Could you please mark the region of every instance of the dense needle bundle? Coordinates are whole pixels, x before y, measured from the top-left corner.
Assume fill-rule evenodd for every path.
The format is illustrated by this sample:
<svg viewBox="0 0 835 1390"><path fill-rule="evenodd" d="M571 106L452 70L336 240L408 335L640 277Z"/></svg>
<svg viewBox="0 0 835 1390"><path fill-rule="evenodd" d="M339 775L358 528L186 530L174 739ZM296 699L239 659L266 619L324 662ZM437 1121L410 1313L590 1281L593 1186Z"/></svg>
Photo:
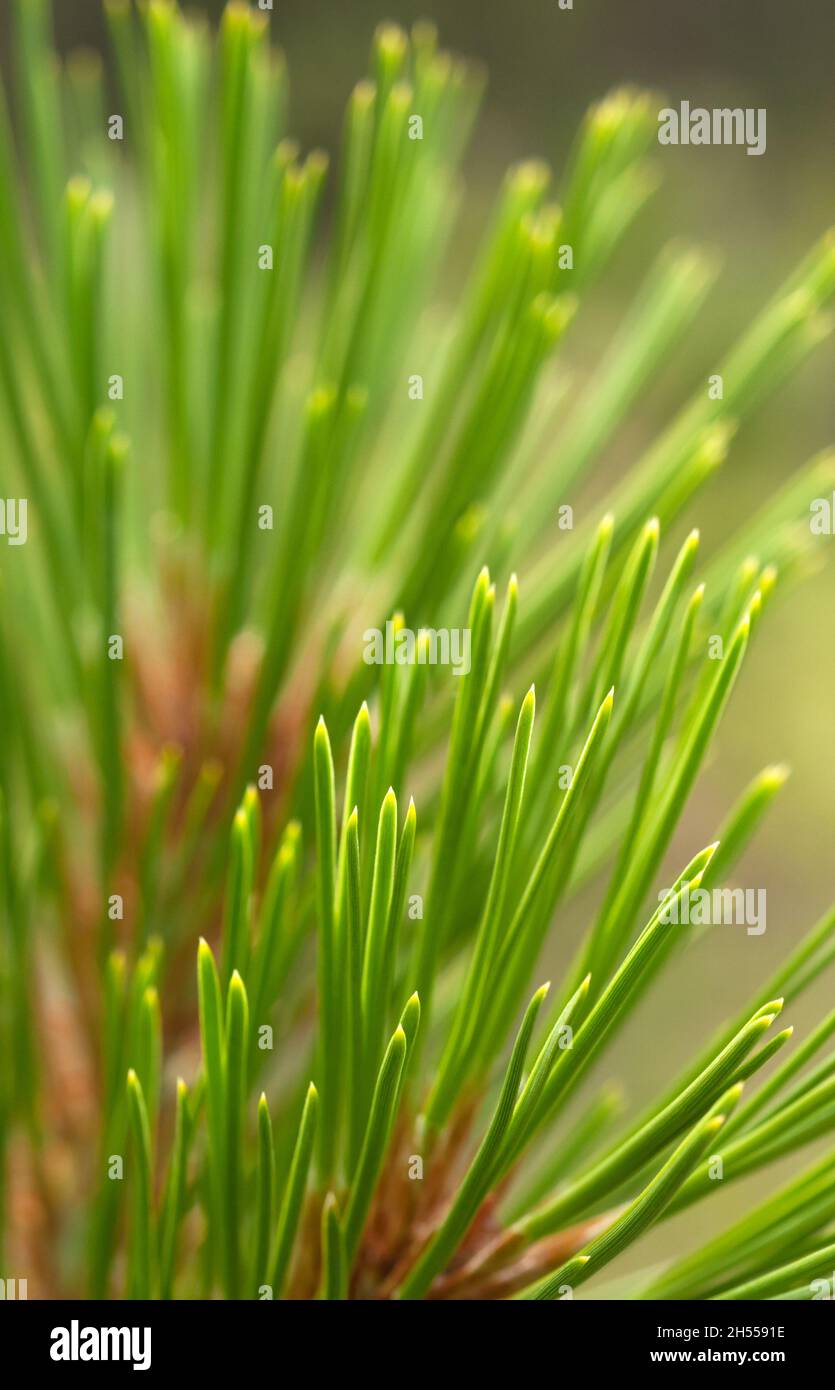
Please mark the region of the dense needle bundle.
<svg viewBox="0 0 835 1390"><path fill-rule="evenodd" d="M615 1089L591 1091L566 1128L562 1112L692 929L670 924L658 901L671 840L776 582L802 574L811 546L809 500L835 487L833 455L816 457L696 576L698 534L691 531L653 588L661 534L722 462L735 429L828 332L822 309L835 290L835 243L822 240L718 366L724 390L697 392L601 506L583 500L591 469L697 311L715 274L707 256L682 246L662 254L579 399L567 409L557 349L587 290L652 192L656 102L635 91L617 91L588 113L555 204L541 163L511 169L456 311L441 310L431 288L456 205L457 167L478 107L479 72L439 50L431 27L380 29L368 75L350 95L329 230L315 234L327 160L286 138L287 81L264 14L231 0L216 36L167 0L106 2L119 95L89 58L56 66L43 0L16 0L15 99L0 103L0 422L5 494L27 500L25 544L3 547L0 631L2 945L0 1140L5 1272L29 1279L30 1296L566 1298L654 1224L835 1128L835 1011L799 1043L776 1019L835 957L833 911L647 1110L620 1130ZM831 1153L708 1244L661 1273L630 1275L628 1297L811 1296L811 1280L833 1268ZM759 774L679 874L670 895L723 886L786 776L779 766ZM564 979L538 989L543 948L560 904L597 883L598 910ZM387 625L388 663L368 662L368 630ZM438 664L453 626L458 665Z"/></svg>

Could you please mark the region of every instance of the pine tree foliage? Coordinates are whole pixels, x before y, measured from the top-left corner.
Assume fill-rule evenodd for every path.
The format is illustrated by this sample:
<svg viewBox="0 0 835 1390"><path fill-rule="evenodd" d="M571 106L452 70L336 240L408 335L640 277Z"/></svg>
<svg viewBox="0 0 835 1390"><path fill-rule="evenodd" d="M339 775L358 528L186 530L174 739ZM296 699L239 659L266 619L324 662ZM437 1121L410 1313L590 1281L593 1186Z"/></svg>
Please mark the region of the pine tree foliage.
<svg viewBox="0 0 835 1390"><path fill-rule="evenodd" d="M798 1157L792 1178L727 1229L660 1270L631 1259L627 1298L811 1298L811 1280L833 1268L832 1149L809 1166L804 1147L835 1129L835 1013L796 1039L783 1017L835 958L835 910L825 915L715 1035L692 1039L692 1060L640 1114L624 1119L616 1039L699 929L670 924L671 908L701 887L724 888L787 776L769 765L695 844L687 802L776 590L802 578L815 554L809 500L835 488L835 455L816 456L705 562L697 530L665 545L694 496L724 463L737 430L826 337L835 282L835 239L824 237L739 336L720 364L721 394L702 384L600 502L589 480L662 364L682 343L718 272L711 255L681 243L662 251L582 388L565 392L571 324L655 190L656 97L620 89L589 110L561 178L535 160L510 169L464 283L445 289L444 268L484 75L441 49L431 25L376 33L368 73L349 95L339 157L301 151L290 133L287 71L263 11L229 0L217 33L169 0L104 0L113 62L55 57L46 0L14 0L14 71L0 103L0 425L4 493L27 500L27 543L2 548L0 831L0 1226L42 1294L148 1298L569 1298L655 1225L788 1154ZM581 888L595 905L571 962L549 986L542 963L559 955L561 923ZM40 1218L23 1227L15 1215L27 1190ZM369 661L369 631L379 634L384 659ZM670 869L672 841L690 858Z"/></svg>

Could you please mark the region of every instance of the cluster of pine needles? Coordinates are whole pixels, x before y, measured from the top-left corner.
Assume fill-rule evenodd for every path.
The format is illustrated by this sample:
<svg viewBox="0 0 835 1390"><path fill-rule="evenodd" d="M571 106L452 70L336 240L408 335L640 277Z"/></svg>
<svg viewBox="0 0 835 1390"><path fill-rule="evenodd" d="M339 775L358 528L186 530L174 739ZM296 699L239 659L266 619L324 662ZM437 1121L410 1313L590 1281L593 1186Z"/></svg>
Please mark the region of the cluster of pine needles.
<svg viewBox="0 0 835 1390"><path fill-rule="evenodd" d="M0 1273L28 1280L30 1297L566 1299L657 1224L790 1154L795 1176L713 1239L659 1270L632 1261L619 1295L631 1298L806 1298L835 1260L835 1149L805 1168L800 1151L835 1128L835 1009L798 1042L780 1019L835 958L835 910L827 914L643 1113L629 1116L598 1067L667 965L699 932L668 924L657 902L690 793L776 586L803 576L813 556L809 501L835 487L835 456L813 458L697 572L699 533L687 533L654 582L661 538L723 462L736 430L829 333L835 241L824 237L719 363L720 396L703 383L601 503L591 475L667 357L682 343L717 274L712 257L683 243L663 250L589 376L568 393L561 341L614 250L654 195L657 97L625 88L603 99L583 120L556 200L543 162L511 168L463 288L437 292L483 80L478 68L441 50L432 26L377 31L368 74L350 93L336 180L322 152L302 154L287 133L288 78L265 11L230 0L217 33L169 0L104 0L113 58L55 55L46 0L15 0L11 77L0 103L0 446L4 496L28 499L27 544L2 547L0 830ZM669 895L725 885L787 776L779 765L760 772L678 872ZM375 666L362 660L365 629L400 631L466 627L472 654L466 674L424 660ZM538 984L561 917L579 890L596 895L592 920L559 984Z"/></svg>

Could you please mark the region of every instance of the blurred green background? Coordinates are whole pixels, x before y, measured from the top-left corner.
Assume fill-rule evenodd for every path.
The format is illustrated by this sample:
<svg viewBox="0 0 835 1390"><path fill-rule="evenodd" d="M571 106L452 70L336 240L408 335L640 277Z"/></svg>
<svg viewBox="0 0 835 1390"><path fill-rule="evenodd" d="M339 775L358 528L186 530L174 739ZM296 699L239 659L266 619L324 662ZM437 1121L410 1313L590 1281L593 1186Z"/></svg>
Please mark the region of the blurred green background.
<svg viewBox="0 0 835 1390"><path fill-rule="evenodd" d="M832 0L807 0L801 7L778 0L576 0L573 11L562 11L554 0L275 0L271 31L290 61L293 133L305 144L337 149L344 103L354 82L365 70L371 33L380 20L436 19L445 46L483 60L490 74L484 110L466 161L466 193L444 292L453 297L507 163L532 153L547 158L558 173L588 103L623 81L651 86L676 104L767 108L767 153L756 159L733 147L657 149L664 183L625 241L592 301L584 306L566 349L580 381L589 372L657 250L673 236L713 246L724 269L698 322L604 462L613 475L623 471L674 409L713 370L726 346L819 235L835 221L835 104L832 79L835 21ZM715 928L699 949L681 956L606 1064L630 1079L630 1096L638 1101L672 1073L715 1021L746 997L833 896L832 869L835 669L835 538L820 539L833 552L817 576L773 603L721 729L710 767L699 783L671 858L680 863L710 838L743 784L767 762L786 760L794 773L737 876L741 884L768 888L768 931L756 938L737 928ZM739 436L726 466L689 509L687 520L700 525L707 552L763 502L797 466L835 439L835 349L831 339ZM681 1231L720 1222L774 1182L773 1173L717 1195L709 1216L686 1214L641 1246L640 1258L677 1248ZM99 0L57 0L57 35L61 48L105 47ZM802 1025L831 1005L831 985L823 983L787 1019ZM566 954L594 900L578 903L557 950ZM216 17L222 0L207 0L194 8Z"/></svg>

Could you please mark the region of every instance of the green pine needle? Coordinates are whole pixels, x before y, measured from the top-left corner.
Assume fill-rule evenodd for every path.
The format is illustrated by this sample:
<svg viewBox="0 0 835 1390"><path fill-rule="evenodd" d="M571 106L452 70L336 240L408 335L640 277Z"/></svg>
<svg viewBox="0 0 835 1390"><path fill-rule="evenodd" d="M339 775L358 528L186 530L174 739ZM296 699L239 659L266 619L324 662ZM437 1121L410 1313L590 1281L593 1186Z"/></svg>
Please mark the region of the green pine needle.
<svg viewBox="0 0 835 1390"><path fill-rule="evenodd" d="M753 699L742 675L753 647L773 661L770 608L820 560L809 502L835 492L835 452L826 449L799 468L718 547L690 518L694 496L733 457L734 435L827 338L835 289L835 238L825 234L720 359L721 393L697 384L629 468L624 444L664 363L684 350L720 266L698 246L658 247L623 318L572 375L574 325L655 188L656 97L624 87L587 112L561 179L533 160L509 170L460 290L444 266L484 81L478 66L443 51L433 24L377 29L368 70L349 95L339 157L301 151L292 136L288 76L267 11L229 0L216 31L172 0L103 0L111 53L105 63L55 60L51 0L13 0L11 89L0 85L0 435L8 540L14 500L27 503L27 542L0 548L0 1257L33 1249L21 1189L42 1204L37 1296L159 1299L551 1299L569 1296L630 1250L629 1298L805 1299L832 1270L835 1010L805 1029L781 1019L835 964L835 909L828 910L766 978L741 987L729 1022L694 1034L686 1062L635 1115L618 1037L638 1020L669 964L727 927L674 920L701 892L727 894L789 771L769 764L712 818L710 798L694 795L730 700ZM697 1203L706 1235L651 1272L640 1265L642 1236ZM785 1185L731 1219L714 1193L786 1160ZM623 467L616 482L600 471L613 448Z"/></svg>

